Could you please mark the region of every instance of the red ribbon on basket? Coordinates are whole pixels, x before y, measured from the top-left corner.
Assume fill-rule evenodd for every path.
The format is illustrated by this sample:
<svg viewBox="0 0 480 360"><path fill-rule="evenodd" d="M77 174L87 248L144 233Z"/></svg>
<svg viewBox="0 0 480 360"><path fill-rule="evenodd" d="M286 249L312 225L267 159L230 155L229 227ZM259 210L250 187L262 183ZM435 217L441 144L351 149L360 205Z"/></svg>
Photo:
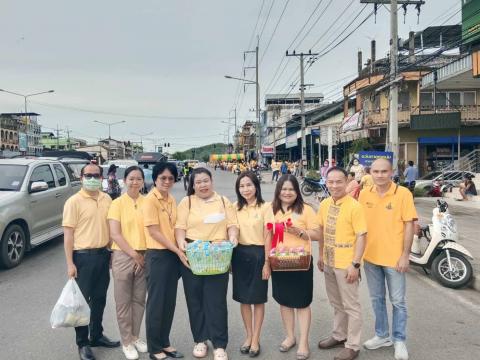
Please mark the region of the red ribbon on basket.
<svg viewBox="0 0 480 360"><path fill-rule="evenodd" d="M272 249L276 248L277 244L282 243L283 243L284 237L285 228L293 226L293 224L290 218L285 221L286 222L267 223L267 230L272 231L273 229L272 246L271 244Z"/></svg>

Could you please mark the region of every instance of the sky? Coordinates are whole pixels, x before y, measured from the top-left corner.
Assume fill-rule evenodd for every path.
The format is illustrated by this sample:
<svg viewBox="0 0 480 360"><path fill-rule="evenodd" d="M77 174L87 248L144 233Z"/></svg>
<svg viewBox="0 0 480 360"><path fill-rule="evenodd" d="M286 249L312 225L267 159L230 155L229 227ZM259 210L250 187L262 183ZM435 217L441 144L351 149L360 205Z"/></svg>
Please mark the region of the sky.
<svg viewBox="0 0 480 360"><path fill-rule="evenodd" d="M259 79L262 105L265 93L285 93L298 91L298 86L291 89L300 69L297 58L285 58L285 51L325 53L351 31L373 11L373 5L360 4L360 0L153 0L131 1L122 0L82 1L48 0L3 0L0 9L0 41L3 50L0 56L0 88L23 94L29 94L54 89L54 93L30 97L27 110L42 114L39 119L44 131L52 131L58 127L71 136L86 139L90 144L108 136L108 126L94 122L125 122L111 127L112 138L139 142L142 138L145 148L153 149L154 144L170 143L170 152L216 142L225 142L233 135L232 109L237 108L237 125L255 118L255 86L243 87L240 81L225 79L225 75L254 79L254 69L246 69L244 76L242 66L254 66L254 53L246 54L244 62L244 51L253 50L259 39ZM377 59L387 54L389 39L389 10L385 7L380 7L376 19L372 16L343 43L317 60L306 72L305 83L315 84L308 92L324 93L327 102L338 99L342 85L355 77L358 50L362 49L364 62L370 55L370 40L375 39L377 43ZM404 24L403 11L399 11L399 36L407 39L409 31L419 31L430 25L457 24L461 22L460 0L427 0L421 11L418 25L416 10L410 5ZM0 112L23 112L23 98L0 92ZM352 25L341 34L352 20Z"/></svg>

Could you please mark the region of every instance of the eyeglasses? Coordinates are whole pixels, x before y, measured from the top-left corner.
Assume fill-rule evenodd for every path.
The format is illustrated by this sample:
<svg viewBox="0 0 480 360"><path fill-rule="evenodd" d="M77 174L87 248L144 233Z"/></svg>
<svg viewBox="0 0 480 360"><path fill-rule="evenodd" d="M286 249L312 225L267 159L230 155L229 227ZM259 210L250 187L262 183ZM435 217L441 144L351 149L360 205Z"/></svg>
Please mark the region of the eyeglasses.
<svg viewBox="0 0 480 360"><path fill-rule="evenodd" d="M92 179L92 178L96 179L100 179L101 175L97 173L93 174L87 173L82 175L84 176L83 177L87 179Z"/></svg>
<svg viewBox="0 0 480 360"><path fill-rule="evenodd" d="M161 176L157 178L164 182L168 181L172 182L176 179L172 176Z"/></svg>

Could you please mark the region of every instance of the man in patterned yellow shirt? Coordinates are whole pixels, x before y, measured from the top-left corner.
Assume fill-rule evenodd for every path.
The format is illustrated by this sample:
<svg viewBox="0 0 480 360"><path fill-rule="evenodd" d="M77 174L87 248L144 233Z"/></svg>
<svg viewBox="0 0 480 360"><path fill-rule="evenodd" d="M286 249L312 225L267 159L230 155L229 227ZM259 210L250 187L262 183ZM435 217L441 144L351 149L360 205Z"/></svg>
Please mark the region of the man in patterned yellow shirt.
<svg viewBox="0 0 480 360"><path fill-rule="evenodd" d="M341 167L332 167L327 171L326 184L331 195L331 197L321 202L317 217L322 229L319 244L319 257L318 266L320 270L324 272L327 295L334 310L334 328L331 336L319 342L318 346L322 349L328 349L340 346L346 346L333 359L338 360L354 360L359 354L361 337L362 319L358 288L359 284L360 263L365 249L367 226L362 206L347 193L347 172Z"/></svg>

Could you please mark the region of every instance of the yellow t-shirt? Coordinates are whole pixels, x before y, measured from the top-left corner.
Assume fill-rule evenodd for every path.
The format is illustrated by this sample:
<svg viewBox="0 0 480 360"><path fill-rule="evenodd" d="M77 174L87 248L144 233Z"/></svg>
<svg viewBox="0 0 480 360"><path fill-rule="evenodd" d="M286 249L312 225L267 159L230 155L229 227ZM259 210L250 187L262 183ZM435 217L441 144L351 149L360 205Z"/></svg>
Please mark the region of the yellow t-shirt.
<svg viewBox="0 0 480 360"><path fill-rule="evenodd" d="M374 185L373 179L371 174L365 174L361 179L360 184L363 188L370 187Z"/></svg>
<svg viewBox="0 0 480 360"><path fill-rule="evenodd" d="M107 219L108 210L112 201L109 195L99 191L97 199L92 197L82 189L67 200L64 206L62 226L69 227L74 229L74 250L93 249L105 247L109 244L109 229Z"/></svg>
<svg viewBox="0 0 480 360"><path fill-rule="evenodd" d="M349 194L335 202L332 197L330 197L321 202L317 215L320 225L323 229L324 247L324 261L327 266L341 269L345 269L349 267L353 261L357 236L366 233L367 226L362 206L354 199Z"/></svg>
<svg viewBox="0 0 480 360"><path fill-rule="evenodd" d="M240 232L239 237L239 244L246 245L265 245L266 224L275 222L272 208L270 203L265 202L259 206L255 205L246 205L240 210L238 210L237 203L234 204Z"/></svg>
<svg viewBox="0 0 480 360"><path fill-rule="evenodd" d="M144 201L144 196L140 194L136 202L126 193L125 193L113 201L110 207L107 218L110 220L115 220L121 223L121 232L124 238L134 250L145 250L146 248L145 238L143 226L143 219L144 213L143 209ZM120 248L113 240L112 247L113 250L120 250Z"/></svg>
<svg viewBox="0 0 480 360"><path fill-rule="evenodd" d="M302 214L294 213L290 210L284 213L282 211L278 211L274 216L276 222L285 222L290 218L294 226L300 228L304 230L311 230L319 228L319 224L315 213L311 206L304 204L304 208ZM304 247L308 250L308 239L304 239L296 236L292 234L285 232L284 235L284 242L279 244L278 246L285 246L290 248L295 247Z"/></svg>
<svg viewBox="0 0 480 360"><path fill-rule="evenodd" d="M170 193L166 200L159 191L155 187L145 198L143 207L144 211L144 217L143 221L145 228L144 228L146 240L146 245L147 249L165 249L165 247L157 241L151 237L148 231L147 226L158 225L163 236L174 244L176 245L174 229L177 213L176 201Z"/></svg>
<svg viewBox="0 0 480 360"><path fill-rule="evenodd" d="M377 265L391 267L395 267L403 251L404 237L404 223L418 219L411 192L407 188L397 185L392 182L388 191L383 197L379 196L374 186L362 190L359 197L359 201L365 212L367 223L367 244L363 259Z"/></svg>
<svg viewBox="0 0 480 360"><path fill-rule="evenodd" d="M235 211L231 203L227 198L223 197L223 202L221 196L214 192L212 197L206 200L202 199L195 195L190 195L190 208L189 205L189 197L184 197L179 204L177 210L177 220L174 228L186 230L186 238L193 240L215 241L228 240L227 227L234 226L238 227Z"/></svg>

